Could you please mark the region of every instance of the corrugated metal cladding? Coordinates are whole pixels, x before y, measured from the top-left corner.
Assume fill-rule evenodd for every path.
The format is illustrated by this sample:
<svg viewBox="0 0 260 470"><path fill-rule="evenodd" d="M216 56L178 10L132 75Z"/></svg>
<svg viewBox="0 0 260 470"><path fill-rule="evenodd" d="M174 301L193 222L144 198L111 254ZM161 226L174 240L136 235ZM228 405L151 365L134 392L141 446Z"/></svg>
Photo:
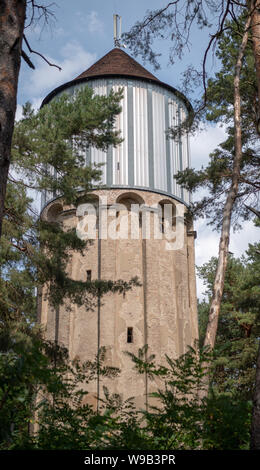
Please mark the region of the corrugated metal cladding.
<svg viewBox="0 0 260 470"><path fill-rule="evenodd" d="M111 89L118 91L121 87L123 91L122 110L116 121L116 128L120 130L124 141L116 148L110 148L106 153L91 147L87 152L85 164L92 163L103 164L103 172L102 183L108 186L126 186L153 190L173 195L189 205L190 199L189 193L177 184L173 176L179 170L185 169L189 164L189 143L187 134L175 140L168 138L166 134L167 129L184 121L187 114L187 110L184 103L169 90L159 85L136 79L112 78L94 79L87 83L93 88L95 94L102 95L108 95ZM67 92L73 93L75 88L85 86L84 83L70 88Z"/></svg>
<svg viewBox="0 0 260 470"><path fill-rule="evenodd" d="M113 78L93 80L89 83L97 94L108 94L111 89L117 91L123 87L122 113L117 117L116 128L121 130L124 141L118 148L106 153L91 148L91 163L97 163L106 162L103 175L103 183L108 185L137 187L160 191L174 195L188 204L190 200L188 191L181 188L172 177L176 172L189 166L189 143L187 134L176 140L168 139L166 133L167 128L176 125L185 120L187 112L185 105L171 92L161 86L134 79L130 80ZM106 169L111 165L112 167L111 176ZM110 157L113 162L108 162Z"/></svg>

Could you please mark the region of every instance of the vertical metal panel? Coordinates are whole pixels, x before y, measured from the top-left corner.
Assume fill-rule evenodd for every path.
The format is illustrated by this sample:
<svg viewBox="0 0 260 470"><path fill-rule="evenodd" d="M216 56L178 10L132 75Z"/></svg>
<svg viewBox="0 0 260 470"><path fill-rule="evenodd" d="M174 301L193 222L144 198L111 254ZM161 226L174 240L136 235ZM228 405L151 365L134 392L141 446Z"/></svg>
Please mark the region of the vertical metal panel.
<svg viewBox="0 0 260 470"><path fill-rule="evenodd" d="M41 193L41 208L42 210L45 205L47 201L47 193L46 195L47 191L45 190L44 189Z"/></svg>
<svg viewBox="0 0 260 470"><path fill-rule="evenodd" d="M182 137L180 134L179 141L179 163L180 171L184 170L183 169L183 157L182 152L183 154L182 141ZM178 125L180 126L182 122L182 117L181 119L182 113L182 109L180 103L178 106ZM180 188L181 194L181 199L183 199L183 187Z"/></svg>
<svg viewBox="0 0 260 470"><path fill-rule="evenodd" d="M140 133L139 112L138 114L139 106L139 90L137 86L135 86L133 90L133 105L134 127L134 179L135 185L138 185L138 175L140 175L140 170L139 165L140 157L139 153L140 153L139 147Z"/></svg>
<svg viewBox="0 0 260 470"><path fill-rule="evenodd" d="M154 158L153 137L153 111L152 96L152 92L151 87L148 86L147 95L147 108L148 130L148 151L149 173L149 186L150 188L154 188Z"/></svg>
<svg viewBox="0 0 260 470"><path fill-rule="evenodd" d="M102 184L106 184L106 179L107 181L106 174L106 167L107 155L106 153L95 148L92 148L91 151L91 162L94 168L94 165L100 165L97 169L102 171L102 176L100 181Z"/></svg>
<svg viewBox="0 0 260 470"><path fill-rule="evenodd" d="M172 191L172 184L173 174L171 170L170 148L170 142L169 137L165 132L166 144L166 164L167 184L167 191L170 192ZM167 95L165 95L165 130L167 131L169 128L169 99Z"/></svg>
<svg viewBox="0 0 260 470"><path fill-rule="evenodd" d="M170 139L170 149L171 171L174 176L181 168L180 161L180 149L178 136L174 139ZM172 98L169 102L169 123L171 127L176 128L179 122L178 115L178 103L176 99ZM172 193L178 197L181 197L181 188L176 182L175 177L172 180Z"/></svg>
<svg viewBox="0 0 260 470"><path fill-rule="evenodd" d="M108 150L107 151L107 169L106 167L107 174L106 183L108 187L112 186L113 182L113 151L112 146L109 146ZM107 83L107 96L108 96L112 88L112 85L109 80Z"/></svg>
<svg viewBox="0 0 260 470"><path fill-rule="evenodd" d="M125 139L122 143L115 148L113 148L113 184L120 185L128 185L128 108L127 91L127 87L122 83L115 82L117 83L113 85L113 90L116 92L123 88L123 98L121 102L122 111L116 118L115 128L121 131L121 136Z"/></svg>
<svg viewBox="0 0 260 470"><path fill-rule="evenodd" d="M165 127L165 116L164 95L157 90L158 87L156 87L156 91L153 91L153 134L154 156L154 175L155 189L167 191L166 164L166 150Z"/></svg>
<svg viewBox="0 0 260 470"><path fill-rule="evenodd" d="M175 194L176 192L176 182L174 178L174 175L176 171L174 159L175 158L176 146L176 142L172 138L169 140L170 160L170 169L171 173L173 176L171 180L171 192ZM169 123L169 127L174 128L176 125L176 102L171 98L169 98L168 103Z"/></svg>
<svg viewBox="0 0 260 470"><path fill-rule="evenodd" d="M92 147L91 152L91 163L94 164L103 164L100 168L102 171L102 175L101 182L102 184L106 184L107 180L107 170L106 166L107 162L107 153L96 148ZM102 79L98 80L93 81L93 87L94 95L107 95L107 85L106 80Z"/></svg>
<svg viewBox="0 0 260 470"><path fill-rule="evenodd" d="M149 185L148 154L148 133L147 110L147 88L141 85L133 87L133 105L134 127L134 184L137 186L148 187Z"/></svg>
<svg viewBox="0 0 260 470"><path fill-rule="evenodd" d="M133 85L132 83L128 83L128 88L127 86L128 92L127 98L128 114L128 185L130 186L134 186L134 126L133 103Z"/></svg>
<svg viewBox="0 0 260 470"><path fill-rule="evenodd" d="M91 162L91 148L89 147L86 151L86 166L88 166Z"/></svg>
<svg viewBox="0 0 260 470"><path fill-rule="evenodd" d="M86 151L86 166L89 166L91 163L91 147L88 147ZM91 89L92 87L92 82L90 82L89 81L88 85Z"/></svg>
<svg viewBox="0 0 260 470"><path fill-rule="evenodd" d="M148 132L147 109L147 88L141 88L141 107L142 105L141 112L141 162L142 178L141 185L145 187L149 187L149 172L148 139Z"/></svg>

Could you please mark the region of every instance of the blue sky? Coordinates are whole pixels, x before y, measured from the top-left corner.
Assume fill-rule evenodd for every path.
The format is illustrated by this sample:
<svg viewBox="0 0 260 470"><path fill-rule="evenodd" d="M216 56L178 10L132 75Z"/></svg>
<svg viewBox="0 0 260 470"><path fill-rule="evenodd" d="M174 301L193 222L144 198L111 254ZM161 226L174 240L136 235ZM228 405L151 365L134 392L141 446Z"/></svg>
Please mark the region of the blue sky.
<svg viewBox="0 0 260 470"><path fill-rule="evenodd" d="M157 8L166 4L165 0L133 0L129 1L107 0L76 0L72 2L68 0L57 0L51 9L55 13L56 21L50 19L50 24L43 29L41 23L27 30L26 34L32 48L40 52L53 62L63 67L61 72L54 68L50 68L43 60L32 53L31 58L37 68L33 73L24 62L22 63L19 93L19 105L29 99L35 102L42 98L55 87L75 77L114 47L113 42L113 13L121 14L123 23L122 27L123 31L128 31L137 19L141 19L147 10ZM156 45L157 49L162 55L160 59L161 70L154 72L150 64L143 64L161 80L168 83L177 88L181 88L181 75L187 65L192 64L198 66L201 62L203 51L208 39L208 31L202 32L195 28L191 35L190 50L186 50L182 61L176 60L174 65L168 65L168 53L171 41L157 41ZM43 3L52 3L44 0Z"/></svg>
<svg viewBox="0 0 260 470"><path fill-rule="evenodd" d="M31 47L43 54L52 62L62 67L62 72L50 66L39 57L34 54L29 55L37 68L34 72L22 61L18 91L17 118L21 116L22 105L29 100L37 109L48 93L58 86L76 77L113 48L113 12L122 16L122 31L128 31L135 22L143 17L146 11L165 6L168 2L161 0L73 0L56 0L56 4L51 7L57 19L43 28L41 24L37 24L32 28L25 31ZM187 66L192 64L198 67L201 63L204 50L207 44L210 31L199 31L196 27L191 32L190 47L185 53L181 62L177 58L174 65L168 65L168 54L170 41L158 41L155 46L162 54L160 61L161 69L155 72L149 63L144 64L140 58L135 58L162 81L167 83L177 88L181 88L182 74ZM219 126L210 126L191 139L191 159L193 167L199 168L202 164L206 166L209 154L225 137L224 129ZM199 236L196 241L196 264L200 265L209 260L211 256L217 255L218 249L219 234L209 229L205 219L200 219L194 223ZM231 235L230 251L236 256L240 256L246 249L249 242L254 243L259 237L259 229L255 228L251 222L247 222L239 233ZM198 280L197 289L200 297L203 290L202 283ZM208 66L211 72L215 64L210 58ZM40 4L50 4L51 0L47 1L43 0ZM130 50L125 51L131 55Z"/></svg>

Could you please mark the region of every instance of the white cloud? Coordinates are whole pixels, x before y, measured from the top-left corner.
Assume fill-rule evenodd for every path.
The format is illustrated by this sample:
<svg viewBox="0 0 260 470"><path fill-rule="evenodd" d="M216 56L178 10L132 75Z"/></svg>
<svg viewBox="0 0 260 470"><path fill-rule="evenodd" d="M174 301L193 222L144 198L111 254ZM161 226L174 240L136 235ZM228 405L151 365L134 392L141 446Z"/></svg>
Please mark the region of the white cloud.
<svg viewBox="0 0 260 470"><path fill-rule="evenodd" d="M209 261L212 256L218 257L220 234L219 232L213 231L207 225L207 220L202 218L195 221L194 227L197 232L197 238L195 242L195 261L197 267ZM253 221L247 221L243 223L242 229L238 232L233 232L231 229L229 251L233 253L234 257L239 258L248 248L248 244L257 242L259 239L260 229L254 225ZM196 281L197 283L197 294L200 299L202 299L205 288L202 281L197 277Z"/></svg>
<svg viewBox="0 0 260 470"><path fill-rule="evenodd" d="M22 117L22 113L23 109L22 105L18 104L17 105L15 117L15 121L19 121Z"/></svg>
<svg viewBox="0 0 260 470"><path fill-rule="evenodd" d="M46 57L50 62L59 65L62 69L60 72L56 67L52 67L42 60L41 59L37 60L37 66L35 71L30 75L30 81L27 86L31 96L37 99L39 94L44 94L45 92L49 92L54 88L75 78L92 64L96 59L96 55L90 53L84 50L81 45L74 41L68 43L61 49L61 54L62 60L52 57Z"/></svg>
<svg viewBox="0 0 260 470"><path fill-rule="evenodd" d="M78 31L86 33L86 31L91 34L95 33L99 34L103 34L105 29L105 26L103 22L99 17L98 11L92 10L89 14L85 15L82 11L77 11L75 14L77 21L77 27Z"/></svg>
<svg viewBox="0 0 260 470"><path fill-rule="evenodd" d="M35 99L31 100L32 107L36 112L39 109L42 103L43 99L43 97L38 97L40 98L33 98Z"/></svg>
<svg viewBox="0 0 260 470"><path fill-rule="evenodd" d="M91 33L99 33L99 34L103 33L104 29L104 25L102 21L98 18L98 13L95 11L90 11L92 12L88 15L87 16L87 23L88 31Z"/></svg>
<svg viewBox="0 0 260 470"><path fill-rule="evenodd" d="M191 167L198 169L202 166L206 166L209 159L209 155L220 143L224 141L226 137L225 129L218 124L215 126L207 126L203 131L199 132L194 136L191 136L190 140L191 156Z"/></svg>
<svg viewBox="0 0 260 470"><path fill-rule="evenodd" d="M212 256L218 256L219 233L213 231L208 227L205 219L199 219L195 221L194 227L197 232L197 238L195 241L195 262L196 266L200 266L205 263L209 261ZM205 287L201 279L196 275L197 291L197 295L199 299L203 299L203 292L205 291Z"/></svg>
<svg viewBox="0 0 260 470"><path fill-rule="evenodd" d="M254 225L253 221L247 221L243 223L242 231L236 232L231 235L230 246L230 250L236 258L242 255L248 247L249 242L252 244L259 241L260 229Z"/></svg>

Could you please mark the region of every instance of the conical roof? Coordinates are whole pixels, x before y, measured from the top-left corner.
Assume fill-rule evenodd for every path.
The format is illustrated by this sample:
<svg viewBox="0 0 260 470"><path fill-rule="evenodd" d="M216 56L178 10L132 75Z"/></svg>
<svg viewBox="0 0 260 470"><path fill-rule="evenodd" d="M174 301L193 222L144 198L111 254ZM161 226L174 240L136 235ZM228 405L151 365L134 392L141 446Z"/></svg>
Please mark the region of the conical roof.
<svg viewBox="0 0 260 470"><path fill-rule="evenodd" d="M134 59L125 52L119 48L114 48L85 71L70 81L58 87L48 94L43 101L41 106L45 105L59 93L68 88L74 86L83 82L87 82L93 78L112 77L125 77L145 80L159 85L169 90L185 102L188 110L192 113L192 108L186 97L180 92L171 86L158 80L154 75L147 70Z"/></svg>
<svg viewBox="0 0 260 470"><path fill-rule="evenodd" d="M118 48L114 48L89 68L78 76L77 75L76 79L81 79L99 76L116 75L121 75L130 76L147 79L160 82L159 80L125 52Z"/></svg>

